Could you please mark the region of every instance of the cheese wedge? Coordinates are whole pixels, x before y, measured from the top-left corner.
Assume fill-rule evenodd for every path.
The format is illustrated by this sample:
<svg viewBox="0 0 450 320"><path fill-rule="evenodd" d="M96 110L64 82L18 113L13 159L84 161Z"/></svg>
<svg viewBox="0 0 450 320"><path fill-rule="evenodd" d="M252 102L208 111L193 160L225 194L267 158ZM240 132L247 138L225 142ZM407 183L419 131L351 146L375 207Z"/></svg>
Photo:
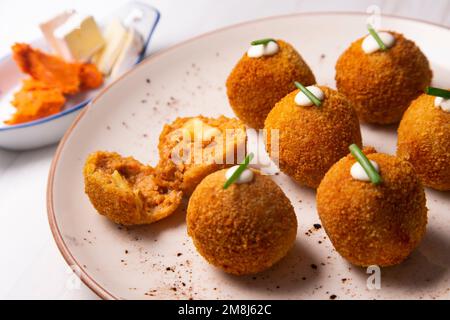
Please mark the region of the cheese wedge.
<svg viewBox="0 0 450 320"><path fill-rule="evenodd" d="M40 24L40 28L52 51L67 61L72 62L86 62L98 51L104 46L104 40L100 30L93 17L89 15L85 15L79 14L73 11L67 11L55 17L44 23Z"/></svg>

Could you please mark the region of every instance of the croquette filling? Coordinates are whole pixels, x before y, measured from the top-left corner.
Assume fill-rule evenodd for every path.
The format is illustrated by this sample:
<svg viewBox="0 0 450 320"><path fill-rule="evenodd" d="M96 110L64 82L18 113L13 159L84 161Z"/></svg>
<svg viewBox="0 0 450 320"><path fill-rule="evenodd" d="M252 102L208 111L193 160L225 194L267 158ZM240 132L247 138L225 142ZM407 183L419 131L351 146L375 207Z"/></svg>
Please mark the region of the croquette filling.
<svg viewBox="0 0 450 320"><path fill-rule="evenodd" d="M155 180L149 168L138 164L132 160L126 158L118 159L103 159L94 170L105 176L119 189L131 191L137 195L141 195L142 197L146 198L146 202L156 204L163 202L164 196L170 192L167 188L159 186L155 183Z"/></svg>
<svg viewBox="0 0 450 320"><path fill-rule="evenodd" d="M172 150L171 155L171 160L180 167L180 169L190 164L205 164L222 163L224 160L224 156L228 155L231 151L234 156L234 147L236 138L232 129L230 133L224 134L221 130L216 127L211 126L199 119L195 118L186 122L181 128L176 130L169 135L169 139L176 144Z"/></svg>

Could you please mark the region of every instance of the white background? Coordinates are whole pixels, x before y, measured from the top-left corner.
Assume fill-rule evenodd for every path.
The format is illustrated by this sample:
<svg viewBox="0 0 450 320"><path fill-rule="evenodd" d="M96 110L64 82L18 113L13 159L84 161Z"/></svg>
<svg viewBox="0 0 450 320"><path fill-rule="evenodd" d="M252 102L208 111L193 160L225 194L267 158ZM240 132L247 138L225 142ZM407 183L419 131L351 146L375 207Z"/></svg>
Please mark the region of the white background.
<svg viewBox="0 0 450 320"><path fill-rule="evenodd" d="M12 152L0 149L0 299L24 298L29 299L97 299L96 295L82 284L78 284L68 268L55 245L48 226L45 200L47 176L56 145L25 152ZM231 24L262 17L297 12L330 11L354 11L365 12L369 5L378 5L383 13L416 18L450 26L450 0L271 0L146 0L140 0L153 5L160 10L162 17L150 45L149 54L168 47L180 41L211 30ZM119 0L0 0L0 56L7 54L12 43L19 41L29 41L40 36L38 23L63 10L72 8L100 17L127 1Z"/></svg>

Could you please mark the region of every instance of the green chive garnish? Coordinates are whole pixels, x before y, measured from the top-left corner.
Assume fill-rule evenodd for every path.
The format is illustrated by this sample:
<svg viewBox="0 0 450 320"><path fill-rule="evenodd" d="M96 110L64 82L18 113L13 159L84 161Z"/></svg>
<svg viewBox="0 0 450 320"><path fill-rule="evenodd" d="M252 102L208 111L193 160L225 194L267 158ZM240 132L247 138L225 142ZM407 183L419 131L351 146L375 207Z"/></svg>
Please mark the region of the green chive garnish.
<svg viewBox="0 0 450 320"><path fill-rule="evenodd" d="M251 45L266 45L270 42L272 42L270 41L277 42L272 38L265 38L263 39L255 40L251 42Z"/></svg>
<svg viewBox="0 0 450 320"><path fill-rule="evenodd" d="M244 162L239 165L239 166L229 179L226 181L223 187L223 189L226 189L238 179L242 173L248 166L251 160L253 159L254 155L252 152L245 157Z"/></svg>
<svg viewBox="0 0 450 320"><path fill-rule="evenodd" d="M372 164L361 150L356 144L352 144L348 147L351 153L356 159L363 168L373 184L377 185L381 183L382 182L382 178L381 177Z"/></svg>
<svg viewBox="0 0 450 320"><path fill-rule="evenodd" d="M450 99L450 91L438 88L432 87L428 87L425 89L425 93L429 95L440 97L447 99Z"/></svg>
<svg viewBox="0 0 450 320"><path fill-rule="evenodd" d="M301 90L315 105L319 107L321 105L321 101L312 93L305 87L300 83L296 81L294 81L295 84L297 88Z"/></svg>
<svg viewBox="0 0 450 320"><path fill-rule="evenodd" d="M369 32L376 41L383 52L387 50L387 48L381 39L378 34L369 23L367 26L367 28Z"/></svg>

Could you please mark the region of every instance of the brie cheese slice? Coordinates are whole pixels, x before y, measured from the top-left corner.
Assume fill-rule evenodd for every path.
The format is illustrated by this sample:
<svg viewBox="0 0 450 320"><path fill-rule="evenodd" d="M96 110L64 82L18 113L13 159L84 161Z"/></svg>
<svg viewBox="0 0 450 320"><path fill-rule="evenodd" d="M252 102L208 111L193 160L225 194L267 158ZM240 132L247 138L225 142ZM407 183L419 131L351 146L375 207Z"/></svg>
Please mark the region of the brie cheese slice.
<svg viewBox="0 0 450 320"><path fill-rule="evenodd" d="M67 61L76 62L86 62L98 51L104 46L104 40L100 30L97 24L92 16L79 14L75 12L66 12L45 23L41 24L41 28L53 51Z"/></svg>
<svg viewBox="0 0 450 320"><path fill-rule="evenodd" d="M106 28L104 34L106 42L104 48L93 57L93 61L101 72L105 75L109 75L114 65L118 58L127 39L127 30L123 25L118 19L114 19Z"/></svg>
<svg viewBox="0 0 450 320"><path fill-rule="evenodd" d="M131 28L127 35L123 47L112 69L111 76L112 78L116 78L133 67L142 51L144 45L142 37L135 29Z"/></svg>

